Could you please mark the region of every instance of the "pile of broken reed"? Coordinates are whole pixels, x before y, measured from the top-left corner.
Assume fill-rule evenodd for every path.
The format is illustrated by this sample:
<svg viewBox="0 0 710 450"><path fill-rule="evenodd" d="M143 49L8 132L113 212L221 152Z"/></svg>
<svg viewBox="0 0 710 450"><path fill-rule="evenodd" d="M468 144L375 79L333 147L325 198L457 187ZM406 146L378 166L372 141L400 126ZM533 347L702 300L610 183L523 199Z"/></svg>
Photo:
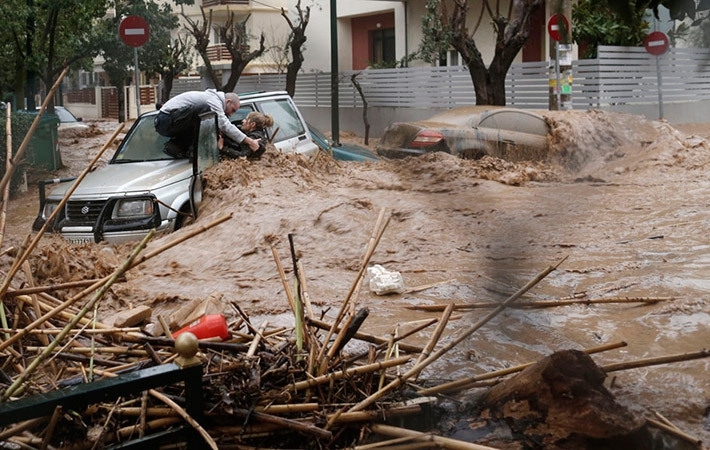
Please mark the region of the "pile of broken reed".
<svg viewBox="0 0 710 450"><path fill-rule="evenodd" d="M15 424L0 431L0 441L10 441L20 448L96 448L133 439L188 422L210 448L368 448L385 445L389 448L415 448L434 447L482 449L487 447L388 425L393 418L420 417L427 403L436 401L436 395L489 384L523 369L524 365L434 387L418 381L421 372L513 303L558 266L549 267L473 325L449 337L446 345L438 345L456 305L447 305L440 316L412 326L411 330L381 338L359 331L369 312L354 306L366 267L387 224L383 209L379 216L357 275L335 318L325 321L316 315L309 300L305 279L290 238L293 279L288 279L275 248L271 248L294 319L293 328L271 328L267 322L255 325L237 304L231 303L236 320L229 324L230 339L221 342L201 341L199 357L203 364L204 411L200 423L185 413L185 394L179 386L165 387L89 407L83 411L57 411L51 416ZM2 329L0 333L0 377L1 401L9 401L173 361L177 358L169 330L164 337L152 336L140 328L113 328L100 322L96 316L98 301L125 272L170 247L229 219L225 216L178 238L174 243L139 257L152 233L143 240L129 257L111 276L84 283L84 290L63 300L50 294L79 286L13 287L13 276L22 269L31 278L26 259L36 240L19 252L0 289ZM407 344L404 339L433 326L425 347ZM709 356L706 351L650 362L656 364ZM593 353L623 346L625 342L587 350ZM365 346L347 346L354 340L365 342ZM379 444L367 443L378 436Z"/></svg>

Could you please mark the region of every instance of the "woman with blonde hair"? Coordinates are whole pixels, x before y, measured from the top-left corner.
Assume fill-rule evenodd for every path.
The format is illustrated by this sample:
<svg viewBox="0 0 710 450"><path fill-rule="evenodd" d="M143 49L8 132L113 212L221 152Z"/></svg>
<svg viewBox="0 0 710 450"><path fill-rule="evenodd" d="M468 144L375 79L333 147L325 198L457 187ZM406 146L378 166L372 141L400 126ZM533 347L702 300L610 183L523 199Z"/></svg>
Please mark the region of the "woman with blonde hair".
<svg viewBox="0 0 710 450"><path fill-rule="evenodd" d="M247 136L253 139L259 139L259 146L257 150L252 151L248 145L243 145L236 142L224 136L223 144L220 153L227 158L231 158L246 157L251 160L259 160L265 151L268 140L266 128L273 126L274 122L271 115L255 111L249 113L242 122L239 128Z"/></svg>

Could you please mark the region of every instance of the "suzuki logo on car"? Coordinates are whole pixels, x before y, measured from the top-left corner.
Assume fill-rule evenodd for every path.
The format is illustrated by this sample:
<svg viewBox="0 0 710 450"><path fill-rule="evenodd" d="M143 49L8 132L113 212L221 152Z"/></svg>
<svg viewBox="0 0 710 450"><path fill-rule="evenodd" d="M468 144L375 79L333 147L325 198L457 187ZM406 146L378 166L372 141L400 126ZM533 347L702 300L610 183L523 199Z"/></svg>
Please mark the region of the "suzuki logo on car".
<svg viewBox="0 0 710 450"><path fill-rule="evenodd" d="M84 205L81 209L81 213L84 215L88 214L90 210L89 207L89 206Z"/></svg>

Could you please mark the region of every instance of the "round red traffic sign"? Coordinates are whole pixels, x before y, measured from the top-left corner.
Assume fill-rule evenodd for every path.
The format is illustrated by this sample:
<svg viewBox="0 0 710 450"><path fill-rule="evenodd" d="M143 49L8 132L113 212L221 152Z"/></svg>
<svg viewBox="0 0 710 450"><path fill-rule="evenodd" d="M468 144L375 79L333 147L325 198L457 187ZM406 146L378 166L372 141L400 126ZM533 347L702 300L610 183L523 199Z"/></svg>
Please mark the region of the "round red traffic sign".
<svg viewBox="0 0 710 450"><path fill-rule="evenodd" d="M560 14L555 14L549 18L547 25L547 29L550 36L552 40L558 41L562 40L563 32L565 36L569 36L570 32L570 25L568 19L564 15Z"/></svg>
<svg viewBox="0 0 710 450"><path fill-rule="evenodd" d="M139 47L145 44L149 37L149 25L142 17L135 15L131 15L122 20L119 27L119 33L121 38L124 43L132 47Z"/></svg>
<svg viewBox="0 0 710 450"><path fill-rule="evenodd" d="M647 36L644 42L645 49L649 54L657 56L664 54L668 50L669 46L669 41L668 37L665 33L658 31L654 31Z"/></svg>

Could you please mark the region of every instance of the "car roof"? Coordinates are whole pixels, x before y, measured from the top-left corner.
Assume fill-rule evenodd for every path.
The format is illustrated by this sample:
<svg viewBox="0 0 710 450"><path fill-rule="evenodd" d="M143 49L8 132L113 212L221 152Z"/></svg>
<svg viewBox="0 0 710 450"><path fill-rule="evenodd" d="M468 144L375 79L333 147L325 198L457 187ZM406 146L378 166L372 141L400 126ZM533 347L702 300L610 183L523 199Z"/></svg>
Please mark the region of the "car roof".
<svg viewBox="0 0 710 450"><path fill-rule="evenodd" d="M530 117L535 117L541 120L545 120L537 112L533 111L501 106L483 105L472 105L453 108L436 114L428 118L414 122L422 124L439 124L465 126L476 126L486 118L497 115L504 114L509 118L511 114Z"/></svg>
<svg viewBox="0 0 710 450"><path fill-rule="evenodd" d="M240 100L252 100L271 97L288 96L288 93L285 91L254 91L256 92L238 93Z"/></svg>
<svg viewBox="0 0 710 450"><path fill-rule="evenodd" d="M288 93L285 91L255 91L257 92L238 93L240 100L245 101L249 101L258 100L266 98L275 97L288 96ZM148 116L157 114L159 110L154 110L141 114L141 116Z"/></svg>

